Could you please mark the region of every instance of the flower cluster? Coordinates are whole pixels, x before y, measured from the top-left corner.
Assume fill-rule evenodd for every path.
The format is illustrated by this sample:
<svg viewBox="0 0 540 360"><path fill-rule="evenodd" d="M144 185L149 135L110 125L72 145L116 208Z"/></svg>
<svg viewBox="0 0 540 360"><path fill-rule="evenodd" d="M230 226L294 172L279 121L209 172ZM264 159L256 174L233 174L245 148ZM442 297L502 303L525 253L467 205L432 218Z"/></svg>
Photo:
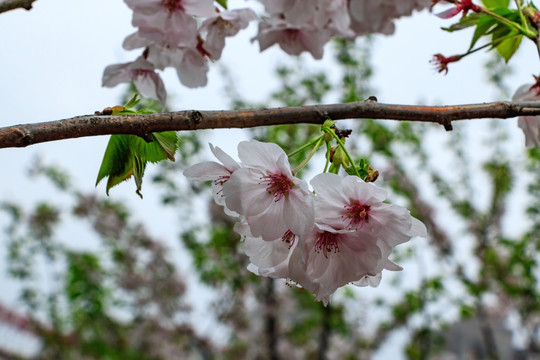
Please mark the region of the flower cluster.
<svg viewBox="0 0 540 360"><path fill-rule="evenodd" d="M240 30L246 28L250 21L257 19L257 15L250 9L242 9L219 12L215 9L213 0L124 0L133 11L132 24L139 30L125 39L123 46L127 50L144 48L143 54L134 62L109 66L104 71L103 86L114 86L120 82L133 82L139 91L144 95L164 102L164 95L157 90L162 88L162 82L155 70L170 67L175 68L181 83L190 88L205 86L207 82L208 60L218 60L225 45L225 38L236 35ZM153 91L141 86L142 79L152 79L154 86ZM202 22L196 19L205 19Z"/></svg>
<svg viewBox="0 0 540 360"><path fill-rule="evenodd" d="M319 59L323 56L324 45L333 37L353 38L357 36L375 32L389 34L394 30L393 19L409 15L415 10L426 8L431 4L431 0L257 0L265 6L267 14L259 18L250 8L221 11L215 6L213 0L124 0L133 13L132 23L138 30L124 40L123 47L127 50L143 48L143 54L133 62L111 65L104 70L103 85L111 87L123 82L133 82L141 94L158 100L164 103L166 95L162 81L156 71L171 67L176 70L181 83L192 88L206 85L209 62L220 59L227 37L235 36L241 29L245 29L251 21L260 19L258 35L253 39L258 40L261 52L276 43L288 54L297 55L305 51L311 53L314 58Z"/></svg>
<svg viewBox="0 0 540 360"><path fill-rule="evenodd" d="M290 167L287 155L278 145L253 140L239 143L238 150L240 164L218 148L211 145L211 150L220 162L205 162L194 165L184 172L185 176L194 181L212 181L214 197L217 203L224 206L226 212L240 217L235 229L244 239L243 248L250 260L249 270L262 276L287 279L315 294L317 300L327 304L331 295L340 287L350 283L359 286L378 286L383 269L395 271L402 269L389 259L393 247L406 241L415 236L426 236L426 230L423 224L411 216L408 210L399 206L385 203L386 192L373 184L365 182L357 176L348 175L344 177L331 173L321 173L311 180L311 190L305 181L296 177Z"/></svg>
<svg viewBox="0 0 540 360"><path fill-rule="evenodd" d="M530 148L535 147L540 147L540 116L522 116L518 118L518 125L524 133L525 137L526 146ZM535 77L536 82L532 85L529 84L521 85L513 96L512 101L517 102L525 102L540 101L540 78Z"/></svg>
<svg viewBox="0 0 540 360"><path fill-rule="evenodd" d="M269 16L264 17L259 26L258 40L262 51L276 43L289 55L297 55L304 51L311 53L314 58L318 59L322 58L324 45L333 37L339 37L352 38L370 33L392 34L394 30L393 20L403 16L411 15L413 10L419 10L430 6L431 0L396 1L392 0L281 0L259 0L264 4Z"/></svg>

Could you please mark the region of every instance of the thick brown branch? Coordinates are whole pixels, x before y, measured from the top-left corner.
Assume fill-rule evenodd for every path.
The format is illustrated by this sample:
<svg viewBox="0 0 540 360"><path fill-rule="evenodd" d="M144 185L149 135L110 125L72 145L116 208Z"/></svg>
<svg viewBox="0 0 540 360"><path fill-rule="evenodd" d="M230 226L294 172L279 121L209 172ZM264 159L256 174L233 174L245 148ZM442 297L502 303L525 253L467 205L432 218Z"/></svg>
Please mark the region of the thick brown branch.
<svg viewBox="0 0 540 360"><path fill-rule="evenodd" d="M23 9L29 10L32 8L32 4L38 0L0 0L0 13L6 12L12 10L20 8L25 8Z"/></svg>
<svg viewBox="0 0 540 360"><path fill-rule="evenodd" d="M282 108L221 111L198 111L194 110L166 113L113 116L103 115L90 115L49 122L18 125L0 128L0 148L21 147L44 142L73 138L112 134L131 134L144 136L152 132L224 128L246 128L260 126L304 123L321 124L328 118L335 120L344 119L358 119L365 118L402 120L438 123L451 130L451 121L480 118L509 118L526 115L531 116L540 115L540 102L519 103L503 102L463 105L443 106L420 106L384 104L369 100L355 103Z"/></svg>

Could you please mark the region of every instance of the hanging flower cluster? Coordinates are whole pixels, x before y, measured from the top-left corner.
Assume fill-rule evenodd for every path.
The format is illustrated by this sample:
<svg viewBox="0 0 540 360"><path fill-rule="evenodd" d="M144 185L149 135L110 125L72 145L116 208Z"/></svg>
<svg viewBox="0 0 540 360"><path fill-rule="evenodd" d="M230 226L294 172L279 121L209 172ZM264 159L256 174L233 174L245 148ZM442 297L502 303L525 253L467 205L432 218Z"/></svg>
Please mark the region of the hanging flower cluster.
<svg viewBox="0 0 540 360"><path fill-rule="evenodd" d="M256 140L241 142L238 147L239 163L218 148L211 145L211 149L219 162L205 162L194 165L184 172L185 177L195 181L211 181L215 201L224 207L226 213L237 216L239 220L234 229L243 237L243 248L250 260L249 270L259 275L275 278L283 278L306 289L316 295L317 300L327 304L331 295L340 287L350 283L359 286L378 286L383 269L397 271L402 269L388 258L394 247L416 236L426 236L425 226L402 207L386 203L386 192L372 183L366 182L359 176L360 172L351 162L340 160L338 166L333 159L339 151L346 151L341 140L333 128L323 126L324 135L311 141L307 146L315 146L308 160L321 143L336 140L338 145L332 148L328 145L327 157L332 166L326 168L332 171L319 174L310 181L311 186L294 174L308 161L303 162L297 169L291 170L287 155L277 144L260 142ZM339 167L348 163L347 170L354 169L355 175L338 176ZM367 169L365 179L374 179L373 170Z"/></svg>
<svg viewBox="0 0 540 360"><path fill-rule="evenodd" d="M227 1L218 1L218 6L211 0L124 0L133 13L132 24L138 30L124 40L123 47L127 50L143 48L143 53L133 62L108 66L103 73L103 86L112 87L122 82L133 82L142 95L164 102L166 98L165 86L156 71L170 67L176 69L180 82L190 88L206 86L209 61L219 60L225 45L225 38L233 36L248 26L251 21L260 20L258 35L253 39L258 41L262 51L277 43L288 54L297 55L305 51L311 53L314 58L319 59L323 56L324 45L333 37L353 38L357 36L375 32L390 34L394 29L392 20L412 13L412 11L429 7L431 0L257 0L264 5L267 14L259 17L249 8L225 10L222 5Z"/></svg>

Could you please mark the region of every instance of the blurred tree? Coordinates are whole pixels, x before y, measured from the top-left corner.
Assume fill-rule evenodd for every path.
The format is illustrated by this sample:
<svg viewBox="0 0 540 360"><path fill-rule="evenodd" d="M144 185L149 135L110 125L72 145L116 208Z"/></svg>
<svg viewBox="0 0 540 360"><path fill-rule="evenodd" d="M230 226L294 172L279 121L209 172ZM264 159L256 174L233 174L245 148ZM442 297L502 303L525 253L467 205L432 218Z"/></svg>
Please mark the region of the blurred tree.
<svg viewBox="0 0 540 360"><path fill-rule="evenodd" d="M34 330L43 338L43 350L35 358L52 359L369 359L395 335L406 332L407 343L402 353L409 359L431 359L462 355L474 349L476 358L497 359L514 353L529 358L539 356L540 296L539 292L540 152L533 150L517 158L503 122L493 121L491 134L477 134L474 125L459 124L452 139L447 141L437 126L368 120L338 124L353 130L347 141L356 160L365 159L382 174L377 182L393 193L392 201L404 205L428 226L429 238L399 246L392 258L407 268L416 269L417 279L403 277L401 273L385 274L380 290L347 287L339 291L325 308L306 291L280 281L257 277L245 270L248 260L241 250L242 241L232 228L235 222L212 202L207 186L190 185L180 173L203 156L201 142L208 132L191 132L180 137L180 163L160 163L151 181L162 190L163 207L178 212L180 237L200 281L218 294L212 305L217 334L226 341L202 337L189 319L189 305L185 299L186 284L163 245L146 233L144 226L134 221L130 210L113 200L82 193L71 184L68 176L57 168L35 163L34 173L47 176L71 201L68 208L49 203L39 203L28 213L17 204L2 203L3 214L9 218L5 230L9 253L8 266L10 275L22 283L21 299L32 314ZM295 106L332 101L356 102L377 93L370 85L372 40L360 42L335 41L335 67L342 73L339 81L322 71L313 72L299 58L276 69L281 85L271 96L268 104L250 104L235 91L233 81L226 81L233 108L288 105ZM319 132L318 126L285 125L249 130L252 137L277 143L289 153ZM99 250L82 252L59 241L57 230L61 223L75 219L90 225L99 241ZM525 334L524 346L518 351L503 349L494 320L517 318L516 329ZM473 348L455 347L450 325L462 319L479 328L479 341L471 342ZM490 62L488 71L496 88L504 91L504 73L499 71L499 62ZM54 290L44 294L36 282L46 275L54 279ZM509 226L515 218L528 216L527 229L516 229ZM207 204L207 216L195 216L193 210ZM36 264L46 264L50 275L37 272ZM515 191L516 184L528 188L526 195ZM303 153L291 160L299 162Z"/></svg>

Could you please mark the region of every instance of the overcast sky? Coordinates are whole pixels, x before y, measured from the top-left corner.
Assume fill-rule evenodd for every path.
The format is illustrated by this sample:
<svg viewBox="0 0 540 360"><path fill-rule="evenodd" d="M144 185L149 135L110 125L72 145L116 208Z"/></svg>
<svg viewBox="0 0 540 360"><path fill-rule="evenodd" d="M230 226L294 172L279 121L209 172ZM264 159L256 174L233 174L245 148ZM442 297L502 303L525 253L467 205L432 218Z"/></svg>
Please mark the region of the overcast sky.
<svg viewBox="0 0 540 360"><path fill-rule="evenodd" d="M0 126L56 120L86 114L117 104L123 87L112 89L101 87L101 75L106 65L134 60L140 52L125 52L121 46L123 39L132 32L130 11L121 0L37 0L32 11L18 10L0 14ZM425 12L398 22L395 37L377 36L373 57L376 75L372 84L380 102L395 103L454 104L493 101L497 93L486 84L482 65L487 57L483 54L474 55L452 66L447 76L439 75L428 62L438 52L448 55L460 54L468 47L470 34L448 34L438 28L451 24ZM29 205L49 196L51 189L45 181L30 181L26 175L33 159L39 155L49 164L55 164L69 170L80 188L104 194L104 183L94 190L95 179L108 138L103 136L40 144L21 149L0 149L0 164L1 174L0 199ZM228 41L221 61L230 68L238 83L239 89L255 100L263 100L276 84L273 75L275 65L286 57L275 47L260 55L256 45L249 42L256 29L252 26L240 36ZM222 94L222 85L217 66L211 66L208 87L195 90L182 87L173 71L167 71L164 77L169 94L176 99L173 110L190 109L223 109L228 105ZM133 183L124 184L111 190L111 196L128 202L137 212L139 218L148 218L149 211L158 215L149 223L153 236L172 239L170 246L179 251L176 231L167 225L176 220L174 214L159 212L158 196L148 181L143 188L144 201L135 196ZM538 71L538 56L532 45L526 44L512 61L516 70L511 79L512 90L532 80L531 74ZM238 141L244 137L241 130L215 130L215 144L233 153ZM15 305L15 292L1 291L0 302ZM310 61L310 66L323 68L331 62L327 59L320 62ZM0 288L13 289L8 280L1 280ZM231 1L234 8L245 1ZM514 137L522 136L516 126ZM4 256L4 247L1 243L0 256Z"/></svg>

